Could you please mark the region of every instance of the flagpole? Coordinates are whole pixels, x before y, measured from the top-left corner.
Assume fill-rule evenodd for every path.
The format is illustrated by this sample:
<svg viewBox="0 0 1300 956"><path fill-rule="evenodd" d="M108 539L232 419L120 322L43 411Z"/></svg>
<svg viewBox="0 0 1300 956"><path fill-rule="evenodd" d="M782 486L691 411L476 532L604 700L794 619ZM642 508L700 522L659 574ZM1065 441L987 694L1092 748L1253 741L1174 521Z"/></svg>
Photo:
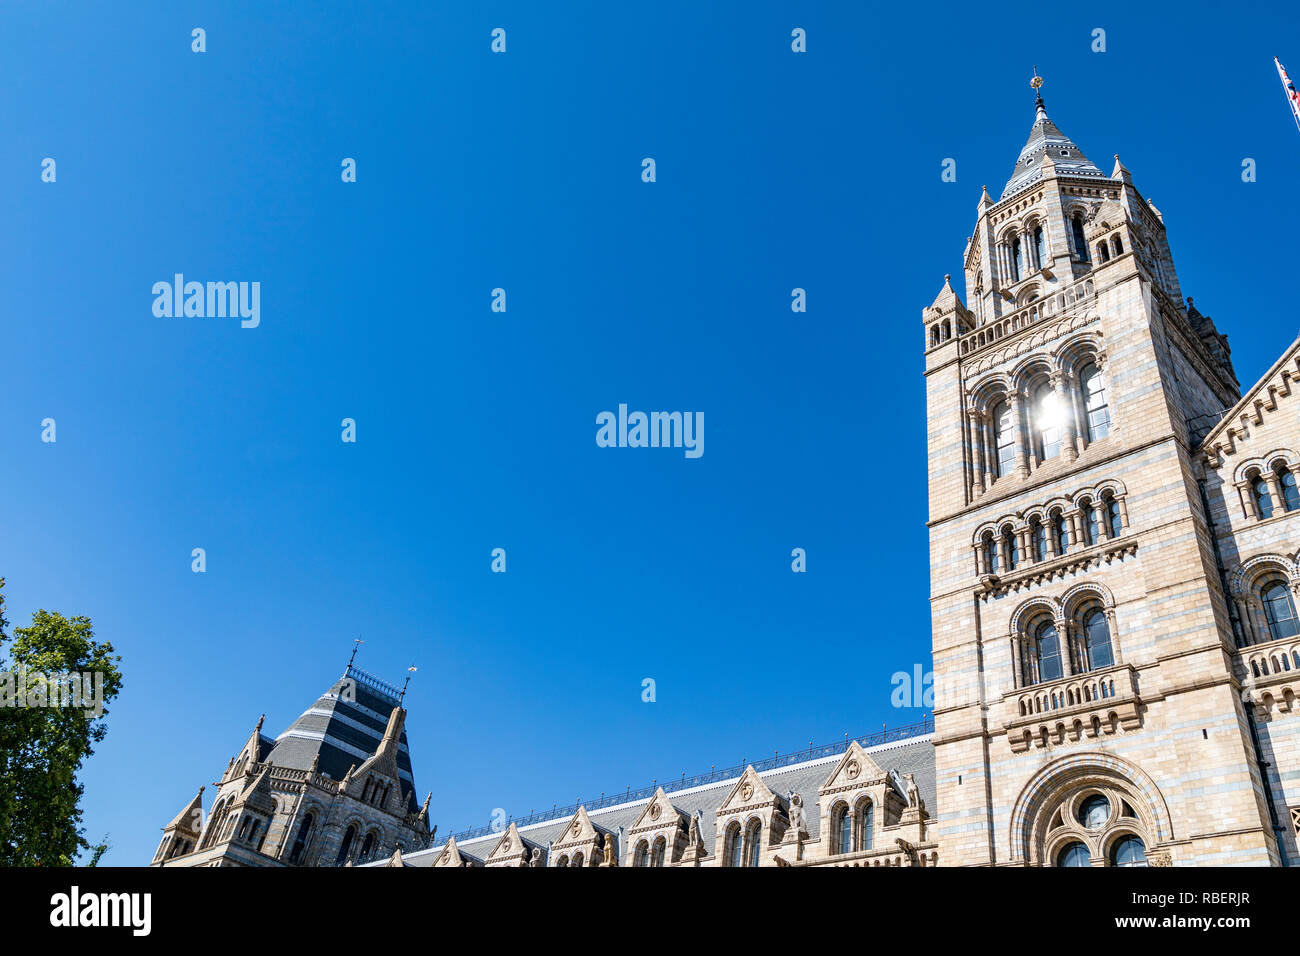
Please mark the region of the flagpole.
<svg viewBox="0 0 1300 956"><path fill-rule="evenodd" d="M1284 93L1286 97L1298 130L1300 130L1300 93L1298 93L1285 68L1275 55L1274 60L1279 76L1284 88Z"/></svg>

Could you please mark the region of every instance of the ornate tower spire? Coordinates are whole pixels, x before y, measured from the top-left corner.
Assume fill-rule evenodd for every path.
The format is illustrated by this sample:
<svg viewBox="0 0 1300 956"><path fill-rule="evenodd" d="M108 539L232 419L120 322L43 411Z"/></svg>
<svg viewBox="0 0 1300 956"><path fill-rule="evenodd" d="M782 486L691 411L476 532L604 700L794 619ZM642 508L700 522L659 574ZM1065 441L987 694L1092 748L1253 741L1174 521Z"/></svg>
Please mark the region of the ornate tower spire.
<svg viewBox="0 0 1300 956"><path fill-rule="evenodd" d="M1041 93L1044 80L1035 69L1030 84L1035 91L1035 120L1027 140L1019 155L1015 168L1002 193L1000 201L1041 180L1043 161L1046 157L1056 166L1058 175L1105 178L1105 174L1083 154L1079 147L1054 124L1048 116Z"/></svg>

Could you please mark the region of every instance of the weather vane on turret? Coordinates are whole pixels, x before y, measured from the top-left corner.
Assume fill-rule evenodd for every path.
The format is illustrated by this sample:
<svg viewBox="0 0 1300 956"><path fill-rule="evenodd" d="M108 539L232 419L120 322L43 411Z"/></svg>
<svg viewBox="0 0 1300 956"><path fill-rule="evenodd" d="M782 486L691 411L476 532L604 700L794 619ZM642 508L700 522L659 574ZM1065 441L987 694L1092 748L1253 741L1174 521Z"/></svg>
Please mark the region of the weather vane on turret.
<svg viewBox="0 0 1300 956"><path fill-rule="evenodd" d="M354 640L354 648L350 657L347 669L350 670L353 664L356 654L359 649L359 645L365 642L359 637Z"/></svg>
<svg viewBox="0 0 1300 956"><path fill-rule="evenodd" d="M412 675L418 669L414 666L410 666L408 669L408 673L399 698L399 705L404 701L404 697Z"/></svg>
<svg viewBox="0 0 1300 956"><path fill-rule="evenodd" d="M1034 75L1030 81L1030 86L1036 90L1036 106L1043 106L1043 101L1041 95L1041 89L1044 84L1044 79L1037 74L1036 64L1033 68Z"/></svg>

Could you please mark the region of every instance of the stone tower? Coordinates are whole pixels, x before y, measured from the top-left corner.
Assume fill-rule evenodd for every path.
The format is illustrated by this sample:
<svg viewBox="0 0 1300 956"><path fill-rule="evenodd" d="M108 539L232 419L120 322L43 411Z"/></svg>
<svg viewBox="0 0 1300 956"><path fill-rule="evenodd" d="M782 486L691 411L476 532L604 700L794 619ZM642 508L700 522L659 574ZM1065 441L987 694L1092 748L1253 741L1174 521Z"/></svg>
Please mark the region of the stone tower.
<svg viewBox="0 0 1300 956"><path fill-rule="evenodd" d="M204 818L201 790L166 828L152 866L347 866L426 848L432 837L428 823L428 797L421 807L416 801L400 690L348 664L345 674L275 740L262 735L262 719L219 779L212 809Z"/></svg>
<svg viewBox="0 0 1300 956"><path fill-rule="evenodd" d="M1216 422L1241 399L1226 340L1210 320L1184 304L1161 212L1140 194L1118 156L1107 176L1051 120L1040 95L1031 132L997 201L984 190L964 253L964 303L949 278L923 316L928 420L930 558L940 848L945 865L1269 864L1279 862L1279 843L1242 693L1242 671L1214 533L1208 523L1197 422Z"/></svg>

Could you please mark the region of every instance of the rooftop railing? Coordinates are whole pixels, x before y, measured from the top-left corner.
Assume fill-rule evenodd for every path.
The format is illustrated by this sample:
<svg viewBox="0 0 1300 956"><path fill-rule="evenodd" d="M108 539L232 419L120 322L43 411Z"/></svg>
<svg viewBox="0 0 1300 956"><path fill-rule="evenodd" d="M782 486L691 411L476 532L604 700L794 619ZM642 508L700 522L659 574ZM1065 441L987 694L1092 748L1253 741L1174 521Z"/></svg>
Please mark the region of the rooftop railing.
<svg viewBox="0 0 1300 956"><path fill-rule="evenodd" d="M395 701L400 700L402 693L400 689L361 669L349 664L343 677L355 679L359 683L363 684L390 697Z"/></svg>
<svg viewBox="0 0 1300 956"><path fill-rule="evenodd" d="M634 790L628 786L623 793L602 794L599 798L578 801L571 805L533 812L521 818L508 817L504 824L514 823L519 827L571 817L583 805L590 812L627 803L650 799L661 785L667 794L740 777L747 766L752 765L757 772L762 773L805 762L843 754L854 740L866 749L933 733L934 727L933 718L927 715L922 721L896 728L887 728L872 734L840 740L827 744L814 746L811 742L808 748L755 761L745 761L733 766L712 769L708 772L664 781L655 781L651 785ZM497 822L453 833L454 838L459 842L503 832L505 826Z"/></svg>

